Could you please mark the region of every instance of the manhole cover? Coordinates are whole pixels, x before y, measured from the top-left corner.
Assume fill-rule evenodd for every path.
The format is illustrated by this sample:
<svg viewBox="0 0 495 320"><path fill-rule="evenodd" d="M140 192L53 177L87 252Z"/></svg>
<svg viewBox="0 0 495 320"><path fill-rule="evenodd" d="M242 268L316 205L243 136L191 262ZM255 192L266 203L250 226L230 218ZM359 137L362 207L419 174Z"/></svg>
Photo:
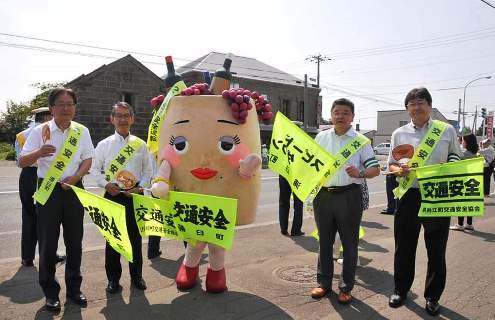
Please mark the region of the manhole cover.
<svg viewBox="0 0 495 320"><path fill-rule="evenodd" d="M295 266L286 266L275 269L275 274L281 279L287 281L301 283L312 283L312 284L316 282L316 267L307 265L299 265Z"/></svg>

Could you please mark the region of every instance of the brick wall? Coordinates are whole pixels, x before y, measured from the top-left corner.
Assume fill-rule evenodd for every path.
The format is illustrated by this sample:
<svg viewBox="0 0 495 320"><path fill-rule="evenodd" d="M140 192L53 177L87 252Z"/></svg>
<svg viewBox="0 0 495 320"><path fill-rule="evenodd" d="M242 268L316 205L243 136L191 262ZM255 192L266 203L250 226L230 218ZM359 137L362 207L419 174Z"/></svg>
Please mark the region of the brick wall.
<svg viewBox="0 0 495 320"><path fill-rule="evenodd" d="M88 75L77 78L67 85L77 93L78 100L75 121L82 123L89 128L94 145L101 140L114 133L114 129L109 119L112 105L122 99L122 95L126 94L135 110L135 122L130 132L146 141L147 131L152 115L152 110L149 103L152 97L165 92L163 80L144 67L132 57L128 56L102 67Z"/></svg>

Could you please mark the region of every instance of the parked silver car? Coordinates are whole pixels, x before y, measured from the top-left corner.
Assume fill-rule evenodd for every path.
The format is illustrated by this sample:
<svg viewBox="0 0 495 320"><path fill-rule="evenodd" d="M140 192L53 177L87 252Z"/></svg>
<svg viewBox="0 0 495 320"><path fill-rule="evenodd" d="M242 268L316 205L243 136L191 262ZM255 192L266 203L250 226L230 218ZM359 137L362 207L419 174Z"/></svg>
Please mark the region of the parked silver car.
<svg viewBox="0 0 495 320"><path fill-rule="evenodd" d="M374 147L374 153L378 155L388 155L390 151L390 143L381 143Z"/></svg>

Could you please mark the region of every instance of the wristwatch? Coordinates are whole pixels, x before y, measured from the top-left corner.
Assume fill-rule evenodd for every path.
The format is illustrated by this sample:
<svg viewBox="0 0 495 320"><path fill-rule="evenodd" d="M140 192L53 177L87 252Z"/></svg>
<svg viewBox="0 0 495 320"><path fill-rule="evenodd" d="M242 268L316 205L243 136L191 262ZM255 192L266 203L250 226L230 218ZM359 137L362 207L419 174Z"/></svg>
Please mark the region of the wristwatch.
<svg viewBox="0 0 495 320"><path fill-rule="evenodd" d="M359 178L365 178L365 169L361 169L360 171L359 169Z"/></svg>

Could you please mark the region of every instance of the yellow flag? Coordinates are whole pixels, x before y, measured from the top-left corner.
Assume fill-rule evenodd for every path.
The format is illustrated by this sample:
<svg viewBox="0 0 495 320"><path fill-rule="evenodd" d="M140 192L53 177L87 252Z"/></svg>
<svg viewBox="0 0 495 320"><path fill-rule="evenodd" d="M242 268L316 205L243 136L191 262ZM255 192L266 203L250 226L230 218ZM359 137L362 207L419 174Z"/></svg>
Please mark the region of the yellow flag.
<svg viewBox="0 0 495 320"><path fill-rule="evenodd" d="M321 187L321 183L324 179L329 174L331 166L334 162L333 157L308 135L280 112L277 112L276 118L273 126L273 130L269 153L269 168L281 175L288 181L291 186L292 190L300 200L305 201L311 192L317 193Z"/></svg>
<svg viewBox="0 0 495 320"><path fill-rule="evenodd" d="M96 195L83 189L79 188L75 186L71 186L84 208L88 213L100 232L109 244L118 252L126 258L129 262L133 262L133 255L132 248L127 231L125 207L122 205Z"/></svg>

